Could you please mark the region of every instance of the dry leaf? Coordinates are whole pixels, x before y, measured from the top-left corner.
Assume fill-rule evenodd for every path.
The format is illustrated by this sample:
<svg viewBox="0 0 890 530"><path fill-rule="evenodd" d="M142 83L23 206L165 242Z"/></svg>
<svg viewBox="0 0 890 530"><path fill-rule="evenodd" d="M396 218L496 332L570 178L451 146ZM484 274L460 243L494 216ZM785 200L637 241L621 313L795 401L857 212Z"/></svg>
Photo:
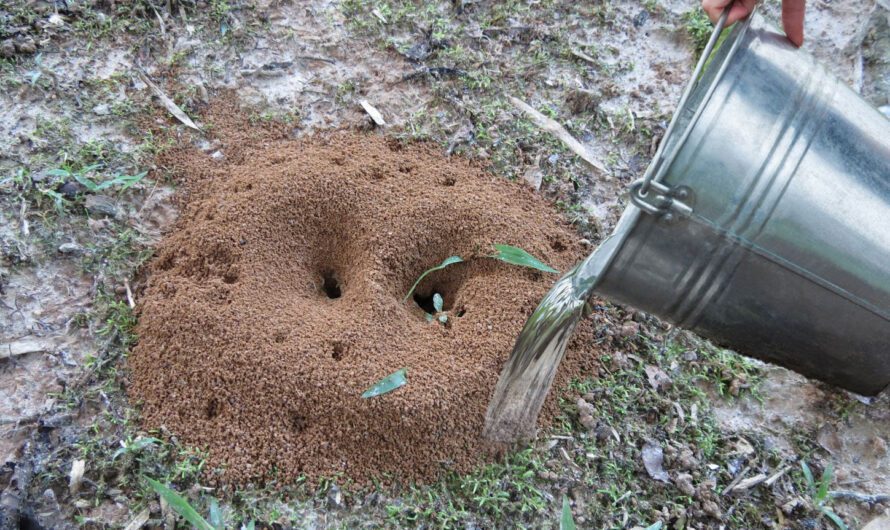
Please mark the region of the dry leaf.
<svg viewBox="0 0 890 530"><path fill-rule="evenodd" d="M666 483L670 483L669 475L663 468L663 451L660 445L647 443L643 446L642 453L642 458L644 466L649 476L655 479Z"/></svg>

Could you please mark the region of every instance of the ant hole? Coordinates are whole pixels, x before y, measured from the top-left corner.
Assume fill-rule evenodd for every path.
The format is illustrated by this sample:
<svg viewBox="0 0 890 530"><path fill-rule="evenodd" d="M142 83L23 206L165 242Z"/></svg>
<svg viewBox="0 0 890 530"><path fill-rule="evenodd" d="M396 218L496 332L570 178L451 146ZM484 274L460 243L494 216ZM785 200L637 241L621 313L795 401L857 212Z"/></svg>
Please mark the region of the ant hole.
<svg viewBox="0 0 890 530"><path fill-rule="evenodd" d="M427 295L422 295L415 291L413 298L416 304L427 313L433 315L437 313L434 302L434 295L437 294L437 291L433 290Z"/></svg>
<svg viewBox="0 0 890 530"><path fill-rule="evenodd" d="M219 402L215 398L211 398L208 402L206 406L205 413L207 419L212 419L219 415L221 410L221 406Z"/></svg>
<svg viewBox="0 0 890 530"><path fill-rule="evenodd" d="M553 250L557 252L562 252L566 250L567 248L565 244L561 241L557 239L553 239L555 240L552 240L550 245Z"/></svg>
<svg viewBox="0 0 890 530"><path fill-rule="evenodd" d="M332 272L327 272L323 274L323 281L322 290L329 299L336 299L341 297L341 285Z"/></svg>
<svg viewBox="0 0 890 530"><path fill-rule="evenodd" d="M247 183L249 184L246 184L246 190L249 191L253 189L253 185L251 183Z"/></svg>
<svg viewBox="0 0 890 530"><path fill-rule="evenodd" d="M291 428L297 433L301 432L307 427L308 423L307 419L302 415L296 412L292 412L289 419Z"/></svg>
<svg viewBox="0 0 890 530"><path fill-rule="evenodd" d="M444 186L454 186L456 183L456 178L452 177L445 177L440 183Z"/></svg>
<svg viewBox="0 0 890 530"><path fill-rule="evenodd" d="M461 317L465 315L466 311L467 310L463 307L462 307L456 311L455 316L457 317Z"/></svg>
<svg viewBox="0 0 890 530"><path fill-rule="evenodd" d="M343 344L339 342L334 344L332 354L332 358L337 361L340 361L343 357L345 353L346 349Z"/></svg>

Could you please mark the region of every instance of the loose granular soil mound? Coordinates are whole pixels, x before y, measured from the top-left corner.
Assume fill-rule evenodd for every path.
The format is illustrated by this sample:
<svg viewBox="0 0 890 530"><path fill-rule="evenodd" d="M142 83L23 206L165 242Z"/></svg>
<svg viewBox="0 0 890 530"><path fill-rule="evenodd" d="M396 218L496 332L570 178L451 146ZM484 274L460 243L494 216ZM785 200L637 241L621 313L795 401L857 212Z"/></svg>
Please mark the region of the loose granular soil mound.
<svg viewBox="0 0 890 530"><path fill-rule="evenodd" d="M211 464L223 469L222 482L241 483L274 477L285 484L305 474L311 480L340 473L360 483L385 474L401 481L427 481L447 469L467 470L492 451L480 437L486 407L500 371L524 322L557 277L485 258L494 243L516 244L564 272L584 254L575 234L548 203L526 187L486 173L467 160L444 157L435 146L402 144L370 134L339 132L297 140L283 138L250 142L247 135L233 135L222 145L227 161L215 162L198 150L181 151L175 169L185 177L187 195L178 224L163 241L151 266L139 310L138 343L130 357L132 399L142 403L145 427L165 427L187 444L209 450ZM556 387L596 369L591 322L581 325L557 377ZM406 366L409 384L391 393L365 401L359 395L378 380ZM416 300L402 300L420 274L452 254L469 260L429 275L418 287ZM442 294L448 323L428 322L422 309L434 292ZM553 417L556 407L552 395L541 416L544 423Z"/></svg>

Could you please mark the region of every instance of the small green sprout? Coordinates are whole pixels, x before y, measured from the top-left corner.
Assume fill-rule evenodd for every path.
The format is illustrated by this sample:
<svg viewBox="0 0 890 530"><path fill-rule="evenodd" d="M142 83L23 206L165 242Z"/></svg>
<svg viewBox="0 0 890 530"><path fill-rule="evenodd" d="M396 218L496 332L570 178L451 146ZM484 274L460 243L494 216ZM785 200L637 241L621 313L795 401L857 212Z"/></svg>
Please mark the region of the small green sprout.
<svg viewBox="0 0 890 530"><path fill-rule="evenodd" d="M454 255L447 258L438 265L431 268L422 273L412 286L403 300L403 303L407 301L421 281L429 274L435 271L443 269L450 265L461 262L464 260L459 256Z"/></svg>
<svg viewBox="0 0 890 530"><path fill-rule="evenodd" d="M367 390L360 396L364 399L367 399L385 394L397 389L407 384L407 368L402 368L380 380Z"/></svg>
<svg viewBox="0 0 890 530"><path fill-rule="evenodd" d="M48 171L47 175L65 178L72 178L82 185L91 192L95 193L113 187L119 187L124 190L134 185L144 178L148 174L145 171L134 175L118 175L109 180L97 182L91 179L88 175L101 167L97 164L93 164L75 171L70 167L64 167Z"/></svg>
<svg viewBox="0 0 890 530"><path fill-rule="evenodd" d="M494 247L497 252L489 257L511 264L519 266L527 267L550 273L558 273L558 271L539 260L524 250L520 248L508 245L500 244L495 244Z"/></svg>
<svg viewBox="0 0 890 530"><path fill-rule="evenodd" d="M810 468L806 462L801 459L801 466L813 503L818 510L827 518L840 530L847 530L848 527L838 515L826 505L829 495L829 488L833 479L833 466L829 463L818 482L816 481Z"/></svg>

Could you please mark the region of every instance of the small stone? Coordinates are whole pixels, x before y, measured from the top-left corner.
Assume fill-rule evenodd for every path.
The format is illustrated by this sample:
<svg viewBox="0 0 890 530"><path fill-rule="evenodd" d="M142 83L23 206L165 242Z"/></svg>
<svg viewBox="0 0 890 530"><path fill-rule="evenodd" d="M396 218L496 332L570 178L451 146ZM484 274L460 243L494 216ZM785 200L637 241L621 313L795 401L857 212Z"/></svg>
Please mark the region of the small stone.
<svg viewBox="0 0 890 530"><path fill-rule="evenodd" d="M569 91L566 97L566 103L568 108L573 114L594 113L598 110L599 104L602 99L602 94L597 91L578 88Z"/></svg>
<svg viewBox="0 0 890 530"><path fill-rule="evenodd" d="M114 201L109 197L102 195L89 195L84 202L84 206L90 214L101 215L111 217L117 217L118 211Z"/></svg>
<svg viewBox="0 0 890 530"><path fill-rule="evenodd" d="M12 39L7 39L0 42L0 57L5 58L12 58L15 54L16 50L15 45Z"/></svg>
<svg viewBox="0 0 890 530"><path fill-rule="evenodd" d="M210 156L211 159L218 162L223 160L225 159L225 155L219 150L213 152Z"/></svg>
<svg viewBox="0 0 890 530"><path fill-rule="evenodd" d="M733 378L730 383L729 388L729 393L734 397L738 397L740 393L741 388L744 386L745 382L738 378Z"/></svg>
<svg viewBox="0 0 890 530"><path fill-rule="evenodd" d="M336 484L332 485L327 494L327 501L328 507L332 509L336 509L341 508L343 504L342 493L339 487Z"/></svg>
<svg viewBox="0 0 890 530"><path fill-rule="evenodd" d="M27 38L22 41L15 44L16 49L19 53L26 54L34 54L36 51L36 44L33 39Z"/></svg>
<svg viewBox="0 0 890 530"><path fill-rule="evenodd" d="M793 498L781 506L782 511L786 515L790 515L797 509L804 505L800 498Z"/></svg>
<svg viewBox="0 0 890 530"><path fill-rule="evenodd" d="M619 336L626 338L634 337L638 334L640 330L640 326L638 323L630 321L631 322L625 322L620 328L619 332Z"/></svg>
<svg viewBox="0 0 890 530"><path fill-rule="evenodd" d="M60 185L57 189L58 192L64 196L69 199L75 198L78 194L82 192L82 186L78 183L73 181L69 181Z"/></svg>
<svg viewBox="0 0 890 530"><path fill-rule="evenodd" d="M558 475L554 472L549 470L546 470L538 472L538 477L543 480L548 481L554 482L558 480Z"/></svg>
<svg viewBox="0 0 890 530"><path fill-rule="evenodd" d="M722 513L717 503L712 500L705 500L702 504L702 509L705 514L713 518L718 519L722 518Z"/></svg>
<svg viewBox="0 0 890 530"><path fill-rule="evenodd" d="M77 255L83 252L83 248L76 243L70 242L61 244L58 248L59 253L66 255Z"/></svg>
<svg viewBox="0 0 890 530"><path fill-rule="evenodd" d="M685 473L680 473L675 477L674 482L678 489L685 495L692 497L695 495L695 488L692 482L693 478L691 474Z"/></svg>
<svg viewBox="0 0 890 530"><path fill-rule="evenodd" d="M365 497L364 501L364 505L374 507L380 505L383 498L381 494L377 492L372 492Z"/></svg>
<svg viewBox="0 0 890 530"><path fill-rule="evenodd" d="M582 398L578 398L576 402L576 406L581 416L587 415L591 416L595 415L596 411L595 407L586 401Z"/></svg>
<svg viewBox="0 0 890 530"><path fill-rule="evenodd" d="M595 431L596 438L598 442L604 442L610 438L611 434L611 430L606 424L601 423L596 426Z"/></svg>
<svg viewBox="0 0 890 530"><path fill-rule="evenodd" d="M688 470L692 470L698 468L699 462L694 456L694 454L692 450L688 448L684 448L681 452L677 459L678 465L683 469Z"/></svg>
<svg viewBox="0 0 890 530"><path fill-rule="evenodd" d="M108 104L103 103L94 107L91 111L98 116L105 116L110 114L110 108Z"/></svg>
<svg viewBox="0 0 890 530"><path fill-rule="evenodd" d="M121 295L127 294L126 293L126 286L122 285L117 285L114 290L116 294Z"/></svg>
<svg viewBox="0 0 890 530"><path fill-rule="evenodd" d="M582 414L579 419L579 422L589 431L593 431L596 427L597 423L595 419L591 416L586 414Z"/></svg>
<svg viewBox="0 0 890 530"><path fill-rule="evenodd" d="M580 239L579 241L579 245L580 244L586 248L588 248L592 246L592 242L590 240L586 239Z"/></svg>

